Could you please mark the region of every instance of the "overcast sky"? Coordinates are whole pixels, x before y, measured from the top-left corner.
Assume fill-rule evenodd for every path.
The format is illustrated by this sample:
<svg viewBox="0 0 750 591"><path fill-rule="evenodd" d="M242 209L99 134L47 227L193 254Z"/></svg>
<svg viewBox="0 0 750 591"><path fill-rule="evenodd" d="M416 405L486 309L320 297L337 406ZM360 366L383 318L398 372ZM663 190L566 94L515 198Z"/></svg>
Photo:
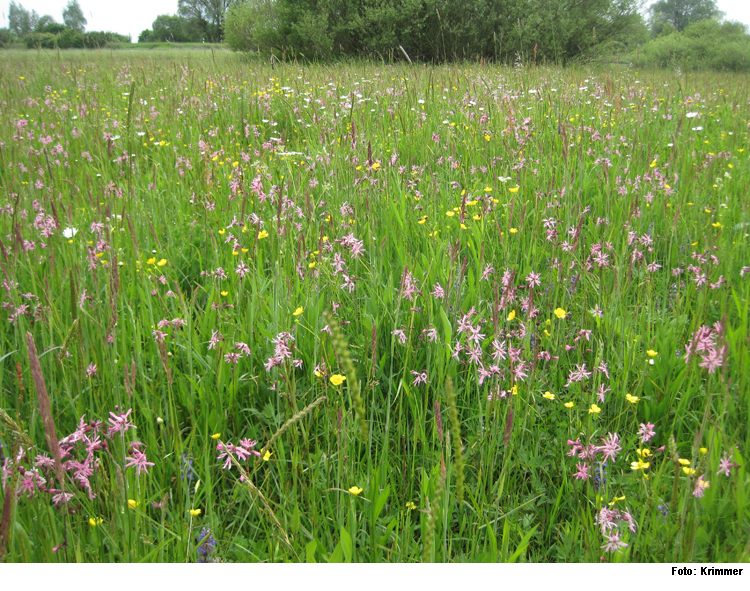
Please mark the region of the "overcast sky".
<svg viewBox="0 0 750 591"><path fill-rule="evenodd" d="M142 30L150 28L153 21L159 14L175 14L177 10L177 0L79 0L87 21L86 30L94 30L109 31L132 36L133 41L137 41L138 36ZM750 0L718 0L717 4L729 20L736 20L750 26ZM54 17L58 22L62 22L62 11L67 4L66 0L16 0L28 10L35 10L41 15L48 14ZM1 26L7 27L8 0L0 0Z"/></svg>

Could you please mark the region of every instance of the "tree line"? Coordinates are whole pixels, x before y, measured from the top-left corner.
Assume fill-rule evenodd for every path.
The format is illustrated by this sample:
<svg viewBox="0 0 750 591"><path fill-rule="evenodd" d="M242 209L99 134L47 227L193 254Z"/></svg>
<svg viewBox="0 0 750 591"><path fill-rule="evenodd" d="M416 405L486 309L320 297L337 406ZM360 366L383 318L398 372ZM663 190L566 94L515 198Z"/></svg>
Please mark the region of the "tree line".
<svg viewBox="0 0 750 591"><path fill-rule="evenodd" d="M19 3L10 2L8 13L9 25L7 29L0 29L0 46L8 46L14 41L18 40L24 42L28 48L92 48L103 47L113 43L130 43L130 37L109 32L85 31L87 21L78 0L70 0L63 10L62 15L63 22L59 23L50 15L40 15L34 10L29 11Z"/></svg>

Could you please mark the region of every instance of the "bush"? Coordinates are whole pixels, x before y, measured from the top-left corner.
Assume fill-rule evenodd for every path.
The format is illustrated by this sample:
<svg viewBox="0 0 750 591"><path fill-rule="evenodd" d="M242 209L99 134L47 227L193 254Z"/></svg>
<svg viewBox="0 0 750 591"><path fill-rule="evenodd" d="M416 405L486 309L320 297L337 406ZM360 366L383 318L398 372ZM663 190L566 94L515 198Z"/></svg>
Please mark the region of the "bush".
<svg viewBox="0 0 750 591"><path fill-rule="evenodd" d="M84 36L79 32L72 29L66 29L60 33L57 38L57 46L62 49L73 48L84 48Z"/></svg>
<svg viewBox="0 0 750 591"><path fill-rule="evenodd" d="M10 30L6 28L2 28L0 31L0 47L5 48L9 47L12 41L12 36Z"/></svg>
<svg viewBox="0 0 750 591"><path fill-rule="evenodd" d="M25 43L28 49L36 49L40 48L49 49L54 49L56 46L56 35L49 33L33 33L28 35L24 39Z"/></svg>
<svg viewBox="0 0 750 591"><path fill-rule="evenodd" d="M714 69L736 72L750 72L750 38L743 24L733 22L719 23L713 20L703 20L690 25L681 32L674 30L667 34L663 33L642 47L640 52L641 60L645 60L647 65L654 64L658 67L682 67L692 70Z"/></svg>

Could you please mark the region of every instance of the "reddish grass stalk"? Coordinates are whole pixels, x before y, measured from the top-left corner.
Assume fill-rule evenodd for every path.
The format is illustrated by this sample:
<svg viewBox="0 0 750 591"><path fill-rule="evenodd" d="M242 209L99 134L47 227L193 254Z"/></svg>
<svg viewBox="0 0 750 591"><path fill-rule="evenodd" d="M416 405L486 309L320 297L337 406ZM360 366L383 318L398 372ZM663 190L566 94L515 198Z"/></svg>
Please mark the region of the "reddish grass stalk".
<svg viewBox="0 0 750 591"><path fill-rule="evenodd" d="M61 462L61 455L49 398L32 334L28 331L26 337L27 338L28 354L32 377L37 391L39 408L42 417L46 440L54 461L54 468L58 484L62 489L64 484L64 473Z"/></svg>

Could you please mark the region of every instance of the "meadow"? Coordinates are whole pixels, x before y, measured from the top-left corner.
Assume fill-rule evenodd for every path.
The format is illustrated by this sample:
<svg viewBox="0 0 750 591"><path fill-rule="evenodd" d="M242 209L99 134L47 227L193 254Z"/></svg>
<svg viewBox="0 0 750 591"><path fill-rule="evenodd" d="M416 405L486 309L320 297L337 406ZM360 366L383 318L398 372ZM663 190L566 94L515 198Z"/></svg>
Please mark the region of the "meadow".
<svg viewBox="0 0 750 591"><path fill-rule="evenodd" d="M0 523L0 561L21 562L742 562L750 559L747 456L750 442L750 248L749 78L729 74L472 63L439 66L356 62L313 64L253 61L229 53L2 51L0 115L0 426L3 508Z"/></svg>

